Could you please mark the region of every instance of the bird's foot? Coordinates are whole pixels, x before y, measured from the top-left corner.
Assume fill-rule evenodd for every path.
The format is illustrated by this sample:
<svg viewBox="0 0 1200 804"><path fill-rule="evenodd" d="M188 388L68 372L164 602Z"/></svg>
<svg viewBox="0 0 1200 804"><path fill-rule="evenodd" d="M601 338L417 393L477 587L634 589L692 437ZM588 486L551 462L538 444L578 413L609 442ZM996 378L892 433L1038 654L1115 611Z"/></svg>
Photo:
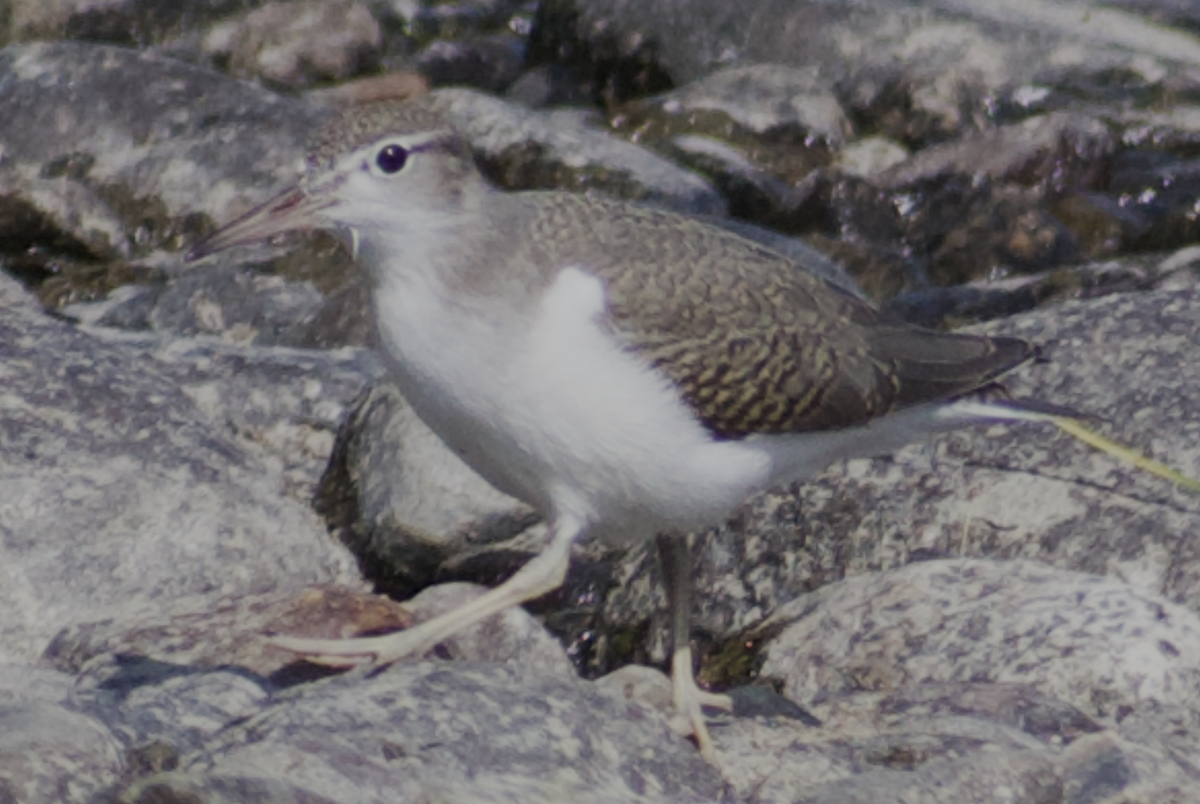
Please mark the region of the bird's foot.
<svg viewBox="0 0 1200 804"><path fill-rule="evenodd" d="M402 631L386 635L339 640L275 637L270 640L272 645L303 656L314 662L331 666L351 666L367 663L377 666L387 665L404 658L421 657L431 649L462 629L561 586L567 570L571 545L581 528L567 520L558 523L542 551L513 576L500 585L450 611Z"/></svg>
<svg viewBox="0 0 1200 804"><path fill-rule="evenodd" d="M695 740L702 758L713 765L717 765L715 745L708 730L702 707L706 706L729 712L733 710L733 700L729 696L707 692L697 685L693 672L690 648L681 648L676 650L672 659L672 674L673 699L676 715L671 724L673 729L685 736L692 736Z"/></svg>
<svg viewBox="0 0 1200 804"><path fill-rule="evenodd" d="M313 663L334 667L346 667L364 664L383 666L408 657L420 657L449 635L445 633L432 633L423 627L432 621L402 631L381 636L340 639L318 639L283 636L274 636L267 639L270 645L299 655Z"/></svg>

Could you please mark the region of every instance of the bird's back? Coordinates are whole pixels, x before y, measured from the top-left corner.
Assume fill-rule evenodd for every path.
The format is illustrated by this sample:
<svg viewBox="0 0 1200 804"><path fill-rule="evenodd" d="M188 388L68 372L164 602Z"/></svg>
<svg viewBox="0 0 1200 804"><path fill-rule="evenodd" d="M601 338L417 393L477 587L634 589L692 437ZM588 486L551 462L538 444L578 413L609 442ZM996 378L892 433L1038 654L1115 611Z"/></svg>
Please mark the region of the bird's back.
<svg viewBox="0 0 1200 804"><path fill-rule="evenodd" d="M626 202L561 193L528 193L531 258L545 266L576 265L602 278L609 298L605 325L620 342L674 382L701 422L719 438L739 438L758 433L793 433L858 425L894 410L958 396L980 387L1033 356L1033 347L1019 339L946 333L919 328L888 318L863 301L839 289L780 254L726 230L670 212Z"/></svg>

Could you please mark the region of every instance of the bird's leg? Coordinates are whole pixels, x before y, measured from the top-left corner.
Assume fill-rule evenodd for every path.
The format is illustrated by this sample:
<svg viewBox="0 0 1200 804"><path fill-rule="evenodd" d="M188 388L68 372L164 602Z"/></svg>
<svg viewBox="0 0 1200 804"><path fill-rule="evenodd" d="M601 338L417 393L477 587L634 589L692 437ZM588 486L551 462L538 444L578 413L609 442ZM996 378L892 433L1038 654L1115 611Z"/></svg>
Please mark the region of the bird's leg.
<svg viewBox="0 0 1200 804"><path fill-rule="evenodd" d="M402 631L381 636L344 639L312 639L289 637L275 637L270 640L272 645L301 655L313 662L335 666L345 666L368 662L380 665L388 664L405 657L420 656L456 632L511 607L540 596L561 586L568 570L571 546L582 529L576 522L559 519L554 525L542 551L505 582L473 600L451 611Z"/></svg>
<svg viewBox="0 0 1200 804"><path fill-rule="evenodd" d="M656 538L658 553L668 597L671 623L672 645L671 673L674 705L678 715L685 719L690 732L696 739L702 758L714 765L716 757L714 744L708 731L701 707L708 706L732 712L733 702L728 696L710 693L699 688L695 680L690 643L692 591L693 581L688 541L685 535L673 533L661 533Z"/></svg>

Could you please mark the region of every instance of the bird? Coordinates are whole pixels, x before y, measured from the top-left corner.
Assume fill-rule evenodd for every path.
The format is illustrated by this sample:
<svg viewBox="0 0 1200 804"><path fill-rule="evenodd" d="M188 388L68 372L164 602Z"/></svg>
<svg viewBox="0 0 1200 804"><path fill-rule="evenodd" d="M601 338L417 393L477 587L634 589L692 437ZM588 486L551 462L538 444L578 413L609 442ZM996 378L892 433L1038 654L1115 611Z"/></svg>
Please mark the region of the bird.
<svg viewBox="0 0 1200 804"><path fill-rule="evenodd" d="M730 697L703 690L695 679L690 642L691 575L686 534L722 523L752 495L809 478L841 460L887 454L939 432L992 421L1044 420L1045 408L991 393L1004 375L1036 358L1037 348L1023 339L928 330L895 319L770 248L704 220L628 200L558 190L504 191L489 184L445 102L435 93L414 100L351 107L315 137L298 183L212 233L185 255L189 261L300 229L342 231L367 276L382 363L418 416L468 465L498 489L533 506L549 525L540 551L509 579L456 609L397 633L337 640L275 637L275 645L321 662L380 665L422 655L458 630L562 586L574 544L584 535L618 547L656 541L671 611L670 671L676 715L707 761L718 762L703 708L731 709Z"/></svg>

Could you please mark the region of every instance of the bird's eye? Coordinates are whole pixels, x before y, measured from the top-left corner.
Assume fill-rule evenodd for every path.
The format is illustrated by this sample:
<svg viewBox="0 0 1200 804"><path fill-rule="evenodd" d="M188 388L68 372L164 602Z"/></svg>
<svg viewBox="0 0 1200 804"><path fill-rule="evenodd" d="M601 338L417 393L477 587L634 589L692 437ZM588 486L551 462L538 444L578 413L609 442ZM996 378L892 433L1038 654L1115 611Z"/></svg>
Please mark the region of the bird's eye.
<svg viewBox="0 0 1200 804"><path fill-rule="evenodd" d="M406 164L409 154L408 150L395 143L386 145L380 149L376 156L376 163L379 169L385 174L392 175L402 170Z"/></svg>

